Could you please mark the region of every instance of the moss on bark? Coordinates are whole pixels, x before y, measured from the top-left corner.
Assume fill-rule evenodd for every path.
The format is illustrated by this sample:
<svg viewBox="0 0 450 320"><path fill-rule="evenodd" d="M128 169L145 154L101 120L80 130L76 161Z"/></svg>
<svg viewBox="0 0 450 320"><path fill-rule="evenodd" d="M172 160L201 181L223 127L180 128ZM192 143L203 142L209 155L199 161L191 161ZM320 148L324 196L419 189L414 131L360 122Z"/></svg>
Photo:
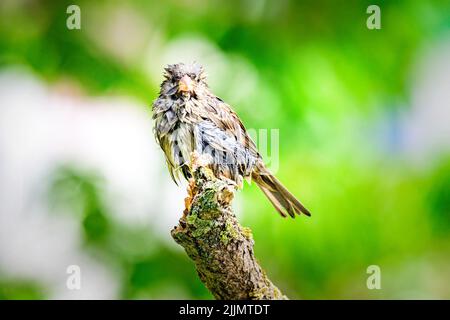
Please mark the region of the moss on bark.
<svg viewBox="0 0 450 320"><path fill-rule="evenodd" d="M253 250L254 243L251 230L243 227L238 223L230 205L234 195L234 188L223 181L216 179L208 169L200 167L194 172L194 180L195 184L191 193L190 206L171 233L175 241L185 248L187 254L193 260L200 278L216 299L249 299L256 300L279 299L288 299L280 291L268 278L257 262Z"/></svg>

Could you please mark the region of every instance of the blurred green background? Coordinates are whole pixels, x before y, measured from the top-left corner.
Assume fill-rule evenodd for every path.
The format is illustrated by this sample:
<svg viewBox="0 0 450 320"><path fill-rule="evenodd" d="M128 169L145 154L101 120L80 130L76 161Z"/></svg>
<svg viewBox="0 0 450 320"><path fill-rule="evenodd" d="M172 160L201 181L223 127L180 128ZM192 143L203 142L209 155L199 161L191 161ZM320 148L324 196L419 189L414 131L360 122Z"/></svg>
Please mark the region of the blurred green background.
<svg viewBox="0 0 450 320"><path fill-rule="evenodd" d="M212 91L232 105L248 128L279 130L278 178L313 212L312 218L281 219L255 185L246 186L237 199L236 210L242 224L253 229L256 255L273 282L292 299L361 299L450 298L450 135L448 121L450 117L450 1L376 1L381 9L382 30L368 30L366 9L373 1L273 1L85 1L43 1L23 0L0 2L0 81L5 88L21 77L31 77L50 97L41 101L53 101L54 95L72 105L71 116L52 118L60 103L50 110L33 112L30 106L38 98L19 81L11 98L6 88L0 93L1 111L0 174L26 176L15 163L35 163L34 154L41 159L43 144L70 154L64 161L38 162L45 170L32 181L20 178L3 179L2 187L0 265L0 299L41 298L211 299L187 256L170 238L170 226L175 225L182 212L161 207L161 202L182 202L184 189L173 187L151 132L151 102L157 97L164 64L195 60L205 65ZM111 184L111 167L93 165L73 150L96 136L97 131L118 148L104 156L113 160L120 155L150 165L153 171L144 171L125 161L117 168L133 167L126 173L132 194L136 177L149 182L149 190L122 202L125 218L113 214L121 191ZM101 131L103 115L95 119L90 131L75 143L64 143L56 137L79 134L83 127L69 127L73 120L82 126L84 117L70 117L90 108L90 101L114 101L118 98L133 102L123 110L124 132L133 131L134 123L149 125L135 134L143 141L129 152L119 146L136 143L124 137L119 125L112 136ZM66 264L82 264L82 275L96 279L107 272L108 277L91 288L88 280L82 280L82 291L73 297L65 288ZM34 137L33 120L51 130L52 141L19 139L15 129ZM381 267L382 290L369 290L366 285L368 265ZM67 30L67 8L72 3L81 8L81 30ZM29 182L33 200L17 200L10 206L4 203ZM142 202L143 220L123 222L134 201ZM72 249L43 250L47 243L65 243L61 237L73 238ZM12 116L16 98L30 100L25 111ZM43 220L39 228L31 226L36 200ZM33 232L40 228L44 235L65 233L43 243ZM31 157L18 151L30 142L35 148ZM68 219L69 224L48 226L59 219ZM98 147L83 154L97 154L103 150ZM61 258L57 268L44 267ZM40 244L30 250L27 242ZM161 225L161 216L170 216ZM86 285L90 292L82 295ZM16 189L9 184L21 183ZM108 115L108 102L103 111Z"/></svg>

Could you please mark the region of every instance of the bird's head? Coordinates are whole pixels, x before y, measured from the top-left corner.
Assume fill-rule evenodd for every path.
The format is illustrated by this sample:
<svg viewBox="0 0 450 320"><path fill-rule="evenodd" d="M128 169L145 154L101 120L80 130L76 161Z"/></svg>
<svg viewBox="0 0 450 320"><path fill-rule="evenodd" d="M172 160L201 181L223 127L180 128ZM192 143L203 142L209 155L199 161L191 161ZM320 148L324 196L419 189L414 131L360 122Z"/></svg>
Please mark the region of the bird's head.
<svg viewBox="0 0 450 320"><path fill-rule="evenodd" d="M161 87L161 94L174 97L174 98L195 96L198 92L207 87L205 80L206 78L203 67L195 63L189 64L179 63L169 65L164 69L165 71L164 75L165 79Z"/></svg>

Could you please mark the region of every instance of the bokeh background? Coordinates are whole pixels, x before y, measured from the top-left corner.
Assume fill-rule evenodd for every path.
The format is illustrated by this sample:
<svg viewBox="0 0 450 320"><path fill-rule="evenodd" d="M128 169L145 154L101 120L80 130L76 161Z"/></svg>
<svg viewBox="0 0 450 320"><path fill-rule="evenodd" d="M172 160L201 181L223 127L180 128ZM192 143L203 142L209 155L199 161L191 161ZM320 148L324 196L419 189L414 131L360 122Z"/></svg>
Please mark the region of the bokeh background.
<svg viewBox="0 0 450 320"><path fill-rule="evenodd" d="M186 188L173 185L152 134L151 103L157 96L164 64L196 60L207 68L211 90L233 106L248 128L279 131L279 179L313 211L312 218L281 219L255 185L246 186L236 199L235 210L243 225L253 228L256 255L272 280L292 299L407 299L450 299L450 1L330 1L256 0L234 1L67 1L1 0L0 5L0 299L124 299L212 299L197 277L192 263L170 237L170 231L181 215ZM368 30L366 8L371 4L380 5L382 30ZM81 30L67 30L67 8L71 3L81 7ZM81 269L81 290L67 290L67 266L78 265ZM369 290L366 285L368 265L381 267L381 290Z"/></svg>

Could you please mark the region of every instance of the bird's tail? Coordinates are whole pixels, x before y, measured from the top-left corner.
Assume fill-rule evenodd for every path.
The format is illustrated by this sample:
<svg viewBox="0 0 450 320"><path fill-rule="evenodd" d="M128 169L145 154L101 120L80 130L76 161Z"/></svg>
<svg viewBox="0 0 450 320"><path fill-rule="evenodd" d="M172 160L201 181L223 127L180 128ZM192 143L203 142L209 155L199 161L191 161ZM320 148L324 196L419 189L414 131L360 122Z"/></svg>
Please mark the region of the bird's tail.
<svg viewBox="0 0 450 320"><path fill-rule="evenodd" d="M293 219L296 214L304 214L310 217L310 213L281 183L263 164L258 164L255 170L252 174L252 179L260 188L278 212L284 217L286 217L288 213Z"/></svg>

